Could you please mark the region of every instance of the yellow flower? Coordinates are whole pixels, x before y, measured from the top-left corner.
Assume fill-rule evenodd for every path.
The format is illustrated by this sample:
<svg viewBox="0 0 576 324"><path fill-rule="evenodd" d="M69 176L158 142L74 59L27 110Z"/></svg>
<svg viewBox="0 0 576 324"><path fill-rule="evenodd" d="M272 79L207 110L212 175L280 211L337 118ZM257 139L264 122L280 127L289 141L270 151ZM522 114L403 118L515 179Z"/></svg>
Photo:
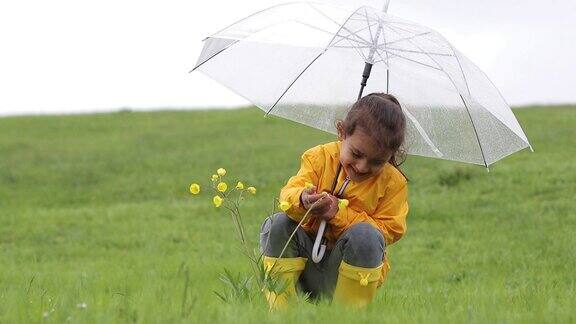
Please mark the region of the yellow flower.
<svg viewBox="0 0 576 324"><path fill-rule="evenodd" d="M227 184L224 182L220 182L217 186L218 191L223 192L225 192L227 189Z"/></svg>
<svg viewBox="0 0 576 324"><path fill-rule="evenodd" d="M349 203L350 202L346 199L339 199L338 202L338 207L339 209L343 209L347 207Z"/></svg>
<svg viewBox="0 0 576 324"><path fill-rule="evenodd" d="M220 168L217 170L217 174L220 176L224 176L226 174L226 170L224 168Z"/></svg>
<svg viewBox="0 0 576 324"><path fill-rule="evenodd" d="M286 201L282 201L281 203L280 201L279 207L282 211L286 212L289 208L290 210L291 205L290 203Z"/></svg>
<svg viewBox="0 0 576 324"><path fill-rule="evenodd" d="M240 190L244 189L244 184L242 182L238 182L236 186L236 189Z"/></svg>
<svg viewBox="0 0 576 324"><path fill-rule="evenodd" d="M216 207L220 207L223 201L223 199L219 196L218 195L213 197L213 203L215 206Z"/></svg>
<svg viewBox="0 0 576 324"><path fill-rule="evenodd" d="M305 183L305 188L308 189L312 188L314 185L312 183L308 182Z"/></svg>
<svg viewBox="0 0 576 324"><path fill-rule="evenodd" d="M218 180L219 178L220 177L216 174L213 174L212 176L212 180L213 182Z"/></svg>
<svg viewBox="0 0 576 324"><path fill-rule="evenodd" d="M252 194L256 194L256 188L254 187L248 187L247 190Z"/></svg>
<svg viewBox="0 0 576 324"><path fill-rule="evenodd" d="M200 186L198 184L194 183L190 185L189 190L191 193L195 195L199 193L200 191Z"/></svg>

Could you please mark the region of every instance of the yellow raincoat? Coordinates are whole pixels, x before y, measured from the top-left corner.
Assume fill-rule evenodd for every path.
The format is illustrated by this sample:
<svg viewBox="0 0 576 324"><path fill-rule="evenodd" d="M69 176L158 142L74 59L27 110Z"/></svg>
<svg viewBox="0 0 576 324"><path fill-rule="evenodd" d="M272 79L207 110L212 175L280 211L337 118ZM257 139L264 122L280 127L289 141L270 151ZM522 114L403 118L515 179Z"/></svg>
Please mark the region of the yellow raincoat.
<svg viewBox="0 0 576 324"><path fill-rule="evenodd" d="M406 178L392 165L387 162L379 175L357 183L351 181L346 188L341 198L346 198L349 202L348 207L339 210L335 216L328 223L325 233L328 243L330 249L343 232L356 223L365 222L371 224L383 234L387 246L399 240L406 231L406 217L409 209L407 199L408 194ZM281 190L280 197L281 201L288 201L292 207L286 212L289 217L299 223L306 211L300 204L300 196L305 187L307 181L317 186L317 192L330 192L338 168L341 142L337 141L317 146L306 151L302 156L300 169L297 174L289 179L287 183ZM303 227L310 235L315 236L321 220L310 218L303 223ZM387 258L384 257L380 284L384 281L390 267ZM343 169L339 176L336 191L342 186L346 176Z"/></svg>

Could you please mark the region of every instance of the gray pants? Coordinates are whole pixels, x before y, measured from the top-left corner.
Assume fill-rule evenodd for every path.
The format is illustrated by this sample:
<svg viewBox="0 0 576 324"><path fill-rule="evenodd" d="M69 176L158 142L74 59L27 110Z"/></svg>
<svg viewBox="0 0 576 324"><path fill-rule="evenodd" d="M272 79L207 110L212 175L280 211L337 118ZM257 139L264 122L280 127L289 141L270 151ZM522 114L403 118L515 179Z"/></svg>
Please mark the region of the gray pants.
<svg viewBox="0 0 576 324"><path fill-rule="evenodd" d="M303 229L299 228L284 253L283 258L302 257L308 258L304 271L300 277L299 284L300 290L309 293L314 298L321 296L331 297L335 288L338 275L339 264L343 261L354 266L369 268L378 267L382 262L385 246L385 241L381 233L371 225L367 223L359 223L352 226L341 235L332 250L327 250L321 262L316 264L312 260L311 256L314 239L307 234ZM267 218L262 225L260 236L261 251L265 256L278 257L291 234L298 224L283 213L279 213Z"/></svg>

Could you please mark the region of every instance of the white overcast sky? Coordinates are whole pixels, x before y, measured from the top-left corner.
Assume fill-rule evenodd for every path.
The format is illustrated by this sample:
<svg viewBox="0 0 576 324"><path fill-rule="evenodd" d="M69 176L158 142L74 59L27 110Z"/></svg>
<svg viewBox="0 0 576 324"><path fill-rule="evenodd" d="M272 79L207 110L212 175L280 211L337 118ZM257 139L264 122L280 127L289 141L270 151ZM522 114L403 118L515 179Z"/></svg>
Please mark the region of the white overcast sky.
<svg viewBox="0 0 576 324"><path fill-rule="evenodd" d="M73 1L7 0L0 2L0 115L13 114L77 112L116 110L122 108L142 109L228 107L249 104L245 100L197 72L189 74L200 52L203 38L250 13L283 1L245 0L230 0L210 1L194 0L132 1L125 0ZM388 13L431 27L440 32L457 48L484 70L511 105L559 103L576 103L576 0L523 1L515 0L391 0ZM380 7L381 0L365 0L374 3ZM346 0L326 0L325 2L346 2Z"/></svg>

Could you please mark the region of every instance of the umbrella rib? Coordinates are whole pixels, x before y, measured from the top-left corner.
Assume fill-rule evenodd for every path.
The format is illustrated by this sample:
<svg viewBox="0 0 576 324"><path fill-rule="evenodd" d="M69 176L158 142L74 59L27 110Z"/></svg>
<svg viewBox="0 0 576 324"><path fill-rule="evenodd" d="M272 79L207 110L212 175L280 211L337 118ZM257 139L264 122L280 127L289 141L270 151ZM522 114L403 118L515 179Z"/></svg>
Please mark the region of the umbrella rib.
<svg viewBox="0 0 576 324"><path fill-rule="evenodd" d="M359 39L365 44L371 44L370 42L363 38L357 35L356 33L365 29L367 28L365 27L355 32L352 31L345 27L345 24L349 21L350 21L352 17L360 11L360 9L365 9L366 7L364 6L360 7L353 12L346 20L345 22L341 24L333 19L317 8L311 3L308 3L312 8L329 20L336 24L340 27L336 35L343 29L347 31L352 35L353 35ZM362 20L364 19L362 16Z"/></svg>
<svg viewBox="0 0 576 324"><path fill-rule="evenodd" d="M389 52L393 51L400 52L412 53L421 54L426 54L425 52L417 51L404 50L395 48L389 48L381 46L377 47L377 49L383 50ZM353 44L349 46L347 45L334 45L330 47L337 48L363 48L365 49L372 48L372 46L364 45L353 45ZM452 54L440 53L436 53L432 52L431 55L444 56L453 56Z"/></svg>
<svg viewBox="0 0 576 324"><path fill-rule="evenodd" d="M240 39L236 39L235 41L212 55L204 61L196 66L190 71L188 72L190 73L194 71L205 63L212 59L213 58L236 43L240 41ZM333 33L312 25L294 19L290 21L292 21L296 23L298 23L313 29L326 33L330 35L333 35ZM271 27L280 24L278 23L270 25L269 25L265 27L258 30L258 32ZM204 40L211 38L209 37ZM283 23L285 22L281 22L279 23Z"/></svg>
<svg viewBox="0 0 576 324"><path fill-rule="evenodd" d="M331 17L326 14L311 3L308 3L313 9L332 22L339 26L339 30L336 34L337 35L340 30L344 29L345 30L349 32L350 34L355 36L366 44L371 44L367 40L357 35L356 34L356 33L365 29L365 27L355 32L352 31L345 27L345 25L348 21L352 20L352 16L356 15L360 15L357 13L362 9L366 10L367 7L365 6L360 7L355 10L346 20L343 24L342 24L335 20ZM361 17L363 21L363 19L365 18Z"/></svg>
<svg viewBox="0 0 576 324"><path fill-rule="evenodd" d="M372 48L372 46L364 45L349 45L351 46L345 45L333 45L329 47L336 48ZM349 40L348 38L347 40Z"/></svg>
<svg viewBox="0 0 576 324"><path fill-rule="evenodd" d="M325 16L333 22L340 26L339 30L334 34L334 38L330 41L333 42L336 37L340 37L342 39L337 40L334 44L328 47L332 47L344 40L344 39L353 41L367 46L367 47L371 47L374 43L374 41L369 41L365 39L357 34L358 33L367 29L369 29L373 26L377 24L376 22L363 27L353 31L347 28L345 25L351 18L353 15L358 14L359 9L365 9L365 7L361 7L351 14L346 21L342 24L340 24L324 14L324 13L313 7L316 10L320 13ZM339 35L339 33L342 29L348 31L350 35ZM350 36L356 37L358 39L352 39ZM362 20L363 21L364 17Z"/></svg>
<svg viewBox="0 0 576 324"><path fill-rule="evenodd" d="M357 33L366 29L367 29L367 27L363 27L355 31L353 31L349 29L344 26L343 25L341 29L343 29L348 32L349 32L349 34L344 36L337 33L335 36L341 37L343 38L350 39L349 35L350 36L356 37L358 39L352 39L356 42L366 45L372 45L372 43L365 39L357 35ZM375 24L374 22L373 26ZM336 42L337 43L340 41Z"/></svg>
<svg viewBox="0 0 576 324"><path fill-rule="evenodd" d="M416 60L405 57L392 52L390 52L384 49L381 49L390 55L394 57L397 57L417 64L440 71L442 71L442 69L431 65L420 62ZM382 60L385 60L382 58L381 56Z"/></svg>
<svg viewBox="0 0 576 324"><path fill-rule="evenodd" d="M426 143L427 143L438 158L442 158L444 155L437 147L430 138L424 129L415 117L410 113L408 109L404 108L402 110L406 115L412 122L414 125L416 129L423 138Z"/></svg>
<svg viewBox="0 0 576 324"><path fill-rule="evenodd" d="M355 31L353 31L344 26L343 25L343 29L360 40L365 44L371 44L370 42L357 34L355 34L361 31L366 29L366 27L363 27L362 29Z"/></svg>
<svg viewBox="0 0 576 324"><path fill-rule="evenodd" d="M375 53L379 56L381 60L375 60L374 64L375 64L379 62L385 62L385 60L382 56L378 50L377 49Z"/></svg>
<svg viewBox="0 0 576 324"><path fill-rule="evenodd" d="M333 35L333 32L328 31L313 25L303 22L296 20L292 20L295 22L319 31L326 33L330 35Z"/></svg>
<svg viewBox="0 0 576 324"><path fill-rule="evenodd" d="M429 34L435 34L440 35L432 30L428 30L428 31L417 34L416 33L413 37L409 37L408 39L412 39L417 37L422 36ZM414 31L400 27L396 26L389 26L390 29L394 28L410 33L414 33ZM440 43L434 42L434 45L439 45L443 47L448 50L452 49ZM424 38L426 40L430 41L430 39ZM398 32L397 33L400 35Z"/></svg>
<svg viewBox="0 0 576 324"><path fill-rule="evenodd" d="M343 41L344 40L348 40L362 44L367 48L371 47L369 43L365 43L351 38L349 36L351 35L334 35L336 36L340 38L340 39L335 42L334 44L337 44ZM356 46L356 47L363 48L365 47ZM334 46L329 46L332 47Z"/></svg>
<svg viewBox="0 0 576 324"><path fill-rule="evenodd" d="M364 8L364 16L366 17L366 21L368 28L370 36L370 38L372 41L372 43L376 43L375 42L372 31L371 30L370 24L366 8Z"/></svg>
<svg viewBox="0 0 576 324"><path fill-rule="evenodd" d="M355 32L352 31L345 27L346 23L351 20L352 16L356 14L361 10L359 9L366 9L365 5L355 10L346 20L343 24L342 24L335 20L331 17L326 14L311 3L308 3L313 9L326 18L340 27L338 32L343 29L347 31L352 35L356 36L359 39L366 44L370 44L370 42L369 42L363 38L355 34L358 32L365 29L365 27ZM337 32L336 35L338 34Z"/></svg>
<svg viewBox="0 0 576 324"><path fill-rule="evenodd" d="M387 93L389 93L389 67L390 69L389 62L389 55L387 50L386 52L386 34L384 28L381 29L383 40L384 48L386 55L386 62L385 62L387 70L386 92ZM378 40L376 40L376 52L378 52ZM383 28L385 26L384 24ZM380 56L382 59L381 55Z"/></svg>
<svg viewBox="0 0 576 324"><path fill-rule="evenodd" d="M458 64L463 79L466 86L467 92L468 92L468 96L471 96L470 88L469 87L465 74L463 70L459 59L454 50L454 49L450 43L447 44L449 44L451 49L452 49L453 56L454 56Z"/></svg>
<svg viewBox="0 0 576 324"><path fill-rule="evenodd" d="M196 66L191 70L188 72L190 73L194 71L205 63L207 62L222 52L227 49L241 40L244 40L245 36L243 39L237 39L232 43L212 55L204 61ZM292 21L322 32L324 32L330 35L333 35L333 33L314 26L309 24L304 23L300 21L293 19L295 20L290 20ZM259 32L263 30L279 24L285 22L279 22L281 23L277 23L269 25L258 30L257 32ZM211 38L209 37L204 40Z"/></svg>
<svg viewBox="0 0 576 324"><path fill-rule="evenodd" d="M335 24L340 27L342 25L337 21L335 20L319 9L312 3L308 2L305 3L309 5L309 6L321 15L325 17L327 19Z"/></svg>
<svg viewBox="0 0 576 324"><path fill-rule="evenodd" d="M409 40L417 37L426 35L432 33L430 32L426 32L424 33L418 34L395 40L391 41L387 43L384 44L387 45L388 45L400 42L407 40ZM386 26L385 24L385 27L388 27L390 30L391 28L391 26Z"/></svg>
<svg viewBox="0 0 576 324"><path fill-rule="evenodd" d="M482 73L484 76L490 83L493 87L498 93L501 98L509 108L510 106L506 101L500 91L488 77L482 70L477 67L476 67L480 73ZM529 147L533 152L533 149L531 145L526 138L526 145L527 143ZM513 131L523 142L524 140L524 139ZM503 124L510 129L505 123L500 120L499 121ZM519 125L521 129L522 129L520 125ZM524 133L524 137L526 137L525 135ZM503 118L502 115L501 118Z"/></svg>
<svg viewBox="0 0 576 324"><path fill-rule="evenodd" d="M468 114L470 120L473 127L474 132L481 151L484 164L486 168L488 168L488 164L487 164L486 160L481 143L474 123L470 112L465 100L461 94L459 94L460 98L464 105Z"/></svg>
<svg viewBox="0 0 576 324"><path fill-rule="evenodd" d="M393 51L410 53L421 54L427 54L439 56L446 56L450 57L455 56L451 54L441 53L437 53L433 52L427 53L420 51L406 50L402 49L379 46L378 49L381 49L388 52ZM339 48L372 48L372 46L364 45L349 45L351 46L343 45L338 45L334 46L334 45L330 47Z"/></svg>
<svg viewBox="0 0 576 324"><path fill-rule="evenodd" d="M432 31L427 28L424 28L424 32L421 27L420 30L414 30L396 26L393 25L397 23L393 21L390 21L389 24L391 26L402 31L414 34L417 33L423 33L430 32Z"/></svg>
<svg viewBox="0 0 576 324"><path fill-rule="evenodd" d="M211 36L204 39L205 40L209 38L214 36L231 27L254 16L266 11L272 9L283 6L296 4L300 3L304 3L309 4L308 2L300 1L294 1L290 2L278 4L261 10L260 10L234 22L231 24L221 29L215 33ZM202 65L233 45L240 41L239 39L235 40L235 41L211 56L207 59L193 68L189 73L194 71ZM328 32L318 28L316 29L332 34L331 32ZM311 27L313 26L308 26Z"/></svg>
<svg viewBox="0 0 576 324"><path fill-rule="evenodd" d="M359 42L358 40L352 39L349 37L348 36L350 35L335 35L340 38L339 40L334 43L335 44L337 44L343 41L344 40L348 40L363 44L363 46L355 46L353 47L363 48L367 48L372 47L368 44L370 43ZM335 46L330 46L333 47Z"/></svg>
<svg viewBox="0 0 576 324"><path fill-rule="evenodd" d="M426 27L415 23L413 23L402 21L388 21L389 24L394 24L405 25L415 27L418 29L430 29ZM407 31L406 29L403 30ZM410 31L413 32L415 31Z"/></svg>
<svg viewBox="0 0 576 324"><path fill-rule="evenodd" d="M224 48L215 53L201 63L197 65L190 71L188 72L190 73L194 71L207 62L216 56L230 47L240 41L238 40L236 40Z"/></svg>
<svg viewBox="0 0 576 324"><path fill-rule="evenodd" d="M468 82L459 59L457 55L456 54L455 50L452 46L448 41L446 41L450 46L458 63L461 72L467 88L468 94L471 98L471 93L469 87ZM518 137L524 142L523 138L521 137L504 122L501 120L505 119L501 114L493 111L487 111L490 113L500 118L496 118L499 122L507 128L509 129ZM482 70L478 69L482 73L483 73L486 78L498 92L502 99L505 101L498 89L497 89L489 78L488 79ZM532 148L530 144L526 143L528 144L530 148ZM506 104L509 106L507 103Z"/></svg>
<svg viewBox="0 0 576 324"><path fill-rule="evenodd" d="M357 11L361 9L362 8L359 8L353 12L340 27L339 29L322 52L317 55L298 75L288 86L281 95L272 106L266 113L265 116L269 115L271 112L282 98L293 85L301 76L319 57L326 52L340 31L353 15L357 13Z"/></svg>
<svg viewBox="0 0 576 324"><path fill-rule="evenodd" d="M407 109L403 109L407 117L411 120L414 125L416 129L423 138L425 142L429 145L432 150L436 155L439 158L443 157L444 155L437 147L433 142L424 129L418 121ZM384 59L381 54L377 51L376 50L377 55L384 61Z"/></svg>
<svg viewBox="0 0 576 324"><path fill-rule="evenodd" d="M440 69L441 69L451 82L455 89L458 93L465 107L467 112L478 143L483 160L486 168L488 167L480 139L478 135L478 133L469 109L467 104L457 87L453 79L438 62L432 57L428 55L428 56L433 62L437 64ZM410 42L411 44L415 46L422 51L424 50L419 46L411 41Z"/></svg>
<svg viewBox="0 0 576 324"><path fill-rule="evenodd" d="M303 2L301 1L292 1L294 2L290 2L278 4L258 11L251 14L243 18L238 20L227 26L221 29L215 33L210 36L211 37L212 37L229 28L234 25L239 23L247 19L266 11L274 8L283 6L287 5L291 5Z"/></svg>
<svg viewBox="0 0 576 324"><path fill-rule="evenodd" d="M366 58L364 54L359 48L355 47L353 45L351 41L352 40L347 40L350 45L353 46L353 47L354 49L357 53L361 57L365 60L366 60Z"/></svg>
<svg viewBox="0 0 576 324"><path fill-rule="evenodd" d="M340 39L333 44L337 44L340 42L344 39L348 39L364 45L369 48L370 47L372 47L373 43L372 43L365 41L361 38L355 34L368 28L377 24L375 22L367 27L363 27L357 30L352 34L348 35L340 35L336 34L336 36L343 38L341 39ZM351 35L353 35L359 38L359 40L353 39L352 39L349 37L347 37Z"/></svg>
<svg viewBox="0 0 576 324"><path fill-rule="evenodd" d="M460 60L453 46L442 36L440 37L443 37L446 42L450 47L454 56L455 57L458 64L468 92L468 94L471 98L471 93L467 79L462 67ZM489 111L490 113L495 115L501 118L497 118L503 125L509 129L517 136L523 141L525 141L518 134L502 121L502 119L506 119L498 113L497 112ZM504 99L497 87L495 87L491 80L488 78L482 70L478 69L492 85L497 91L501 98L505 103L509 106ZM530 147L531 149L531 144L527 143Z"/></svg>
<svg viewBox="0 0 576 324"><path fill-rule="evenodd" d="M325 53L325 49L313 59L296 77L288 86L281 95L272 106L266 113L265 116L268 116L271 112L276 106L277 104L292 86L301 76L321 55Z"/></svg>
<svg viewBox="0 0 576 324"><path fill-rule="evenodd" d="M360 18L353 18L349 20L351 21L364 21L364 18L362 17Z"/></svg>
<svg viewBox="0 0 576 324"><path fill-rule="evenodd" d="M400 49L396 48L392 48L388 47L389 48L383 48L386 49L401 52L413 53L418 54L425 54L441 56L450 56L448 57L455 56L456 55L443 53L427 52L411 50Z"/></svg>

